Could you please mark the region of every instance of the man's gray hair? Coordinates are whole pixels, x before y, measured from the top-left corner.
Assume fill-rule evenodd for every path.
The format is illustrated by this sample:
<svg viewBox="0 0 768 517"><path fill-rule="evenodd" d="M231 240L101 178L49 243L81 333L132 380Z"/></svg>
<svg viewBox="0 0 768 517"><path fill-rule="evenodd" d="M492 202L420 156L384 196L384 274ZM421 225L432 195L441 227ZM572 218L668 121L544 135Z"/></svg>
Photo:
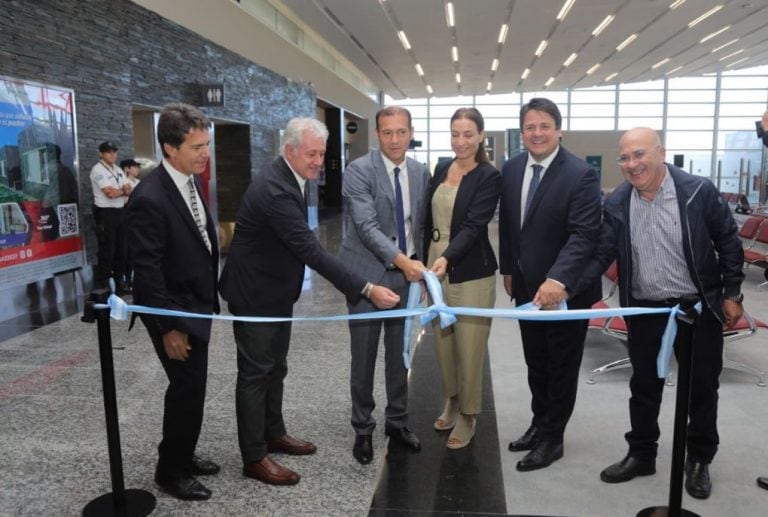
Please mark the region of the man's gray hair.
<svg viewBox="0 0 768 517"><path fill-rule="evenodd" d="M327 141L329 133L324 123L318 120L311 118L292 118L287 124L284 132L282 145L280 147L280 152L281 156L285 157L285 146L289 145L294 149L298 148L301 144L305 134L307 133L312 136L319 137Z"/></svg>

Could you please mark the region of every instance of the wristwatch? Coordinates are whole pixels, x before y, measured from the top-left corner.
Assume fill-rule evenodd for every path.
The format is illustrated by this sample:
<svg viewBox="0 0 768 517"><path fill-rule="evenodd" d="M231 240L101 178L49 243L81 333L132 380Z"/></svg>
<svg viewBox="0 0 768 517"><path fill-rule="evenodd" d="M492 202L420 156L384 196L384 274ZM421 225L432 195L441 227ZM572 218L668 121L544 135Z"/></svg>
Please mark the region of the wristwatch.
<svg viewBox="0 0 768 517"><path fill-rule="evenodd" d="M738 304L742 304L743 302L744 297L743 293L739 293L738 295L732 296L727 296L724 298L732 301Z"/></svg>

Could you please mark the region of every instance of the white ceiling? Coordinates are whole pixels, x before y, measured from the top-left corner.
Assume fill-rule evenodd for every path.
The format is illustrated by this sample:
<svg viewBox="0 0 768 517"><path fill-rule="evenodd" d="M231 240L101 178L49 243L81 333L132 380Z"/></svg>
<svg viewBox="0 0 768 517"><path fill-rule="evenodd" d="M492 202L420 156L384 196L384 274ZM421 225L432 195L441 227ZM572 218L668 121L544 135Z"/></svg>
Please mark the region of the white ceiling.
<svg viewBox="0 0 768 517"><path fill-rule="evenodd" d="M556 18L566 0L454 0L455 38L459 59L456 65L452 59L453 34L446 22L445 0L282 0L300 19L335 47L381 89L394 98L427 96L426 84L440 97L486 93L488 81L492 81L492 93L557 90L662 79L666 77L697 76L722 70L748 68L768 64L768 0L687 0L674 9L669 8L673 0L576 0L563 20ZM598 36L592 36L593 30L609 15L616 17ZM718 11L691 28L688 23L717 6L722 6ZM407 52L396 35L401 28L406 34L412 49ZM510 25L504 45L496 43L503 23ZM620 52L615 48L635 32L638 37ZM544 38L549 43L539 58L533 54ZM727 30L702 43L703 38L728 26ZM499 55L498 71L491 73L492 60ZM579 54L569 66L562 65L573 52ZM414 67L418 61L426 75L420 77ZM528 67L531 73L524 81L520 77ZM736 42L714 52L716 48L738 38ZM456 85L456 71L461 73L461 85ZM589 75L588 70L597 64L601 65ZM668 62L653 68L657 63L668 58ZM555 78L549 86L544 85L550 78Z"/></svg>

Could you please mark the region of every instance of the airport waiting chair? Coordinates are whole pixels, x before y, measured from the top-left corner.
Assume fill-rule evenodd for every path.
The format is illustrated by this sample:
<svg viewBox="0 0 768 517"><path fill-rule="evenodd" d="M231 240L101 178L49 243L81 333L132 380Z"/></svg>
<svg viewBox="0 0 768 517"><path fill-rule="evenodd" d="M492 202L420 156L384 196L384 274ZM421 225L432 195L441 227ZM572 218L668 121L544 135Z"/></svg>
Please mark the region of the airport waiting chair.
<svg viewBox="0 0 768 517"><path fill-rule="evenodd" d="M753 240L744 250L744 261L747 266L754 265L765 270L768 268L768 224L763 223L759 227ZM757 290L760 291L768 287L768 281L757 285Z"/></svg>
<svg viewBox="0 0 768 517"><path fill-rule="evenodd" d="M765 376L764 372L752 366L729 359L727 355L728 344L735 341L751 337L756 334L759 328L768 329L768 325L762 321L753 317L745 310L743 316L732 330L723 332L724 341L723 354L723 369L732 369L753 375L757 377L757 385L761 387L765 387Z"/></svg>
<svg viewBox="0 0 768 517"><path fill-rule="evenodd" d="M624 319L620 316L605 318L593 318L589 320L589 329L598 330L604 334L616 338L626 345L627 337L627 328ZM608 268L603 275L604 281L604 286L609 285L607 295L592 306L593 309L600 309L609 308L610 306L607 302L615 293L618 286L618 267L615 261ZM594 377L608 371L630 367L629 358L624 358L604 365L591 371L587 383L592 385L596 382Z"/></svg>

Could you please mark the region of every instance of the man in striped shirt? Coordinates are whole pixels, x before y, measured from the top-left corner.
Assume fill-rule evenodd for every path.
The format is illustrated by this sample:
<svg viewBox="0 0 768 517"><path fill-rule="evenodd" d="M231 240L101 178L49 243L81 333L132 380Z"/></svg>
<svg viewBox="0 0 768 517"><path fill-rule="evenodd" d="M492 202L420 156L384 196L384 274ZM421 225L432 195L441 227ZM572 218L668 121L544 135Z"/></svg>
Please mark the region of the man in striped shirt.
<svg viewBox="0 0 768 517"><path fill-rule="evenodd" d="M708 467L716 453L719 439L716 425L719 379L722 367L723 329L733 328L742 315L743 252L736 224L728 206L710 181L690 174L664 161L665 150L657 132L649 128L635 128L626 132L620 142L619 166L626 181L607 197L604 204L604 220L592 275L607 268L614 259L618 261L621 306L672 307L682 299L693 298L702 301L702 311L695 324L694 353L689 411L685 488L692 497L705 499L712 493ZM631 397L629 402L631 429L625 436L629 446L627 457L601 471L601 479L609 484L628 481L637 476L654 474L659 435L658 417L665 381L656 374L656 360L667 319L666 314L628 317L628 349L633 372L630 382Z"/></svg>

